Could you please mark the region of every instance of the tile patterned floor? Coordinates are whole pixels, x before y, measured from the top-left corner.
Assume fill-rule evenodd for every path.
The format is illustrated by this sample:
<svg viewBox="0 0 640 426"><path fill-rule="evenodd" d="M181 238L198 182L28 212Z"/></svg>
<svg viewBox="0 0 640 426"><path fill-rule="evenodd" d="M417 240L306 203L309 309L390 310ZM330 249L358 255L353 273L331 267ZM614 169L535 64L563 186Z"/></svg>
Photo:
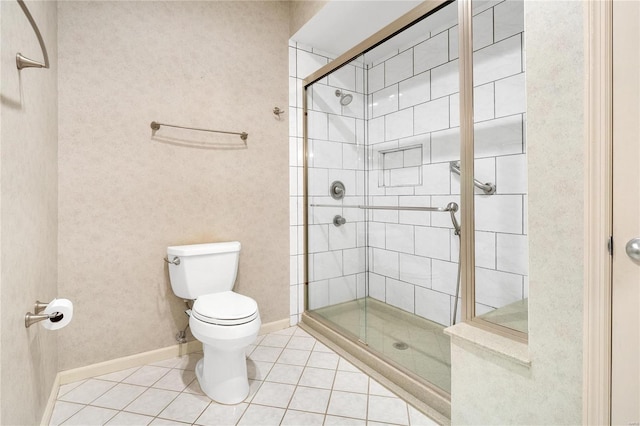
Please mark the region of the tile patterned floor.
<svg viewBox="0 0 640 426"><path fill-rule="evenodd" d="M434 421L425 416L298 327L290 328L258 337L256 344L248 348L248 366L251 391L245 402L235 405L223 405L213 402L202 393L194 374L195 363L202 357L202 353L196 353L64 385L60 388L50 425L184 425L373 425L391 424L402 425L437 425Z"/></svg>

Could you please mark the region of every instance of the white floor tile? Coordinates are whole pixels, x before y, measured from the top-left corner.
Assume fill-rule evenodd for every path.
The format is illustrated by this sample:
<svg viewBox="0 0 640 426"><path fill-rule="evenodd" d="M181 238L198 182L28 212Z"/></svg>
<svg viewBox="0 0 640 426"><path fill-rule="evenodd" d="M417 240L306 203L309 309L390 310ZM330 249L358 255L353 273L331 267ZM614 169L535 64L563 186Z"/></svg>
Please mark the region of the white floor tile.
<svg viewBox="0 0 640 426"><path fill-rule="evenodd" d="M123 380L130 375L139 369L141 367L135 367L128 369L119 371L103 375L95 377L97 379L111 381L119 382Z"/></svg>
<svg viewBox="0 0 640 426"><path fill-rule="evenodd" d="M343 417L327 415L325 418L324 426L366 426L366 421L358 419Z"/></svg>
<svg viewBox="0 0 640 426"><path fill-rule="evenodd" d="M173 368L188 370L195 370L195 367L198 361L203 358L203 353L197 352L198 353L193 353L180 357L179 361Z"/></svg>
<svg viewBox="0 0 640 426"><path fill-rule="evenodd" d="M322 343L318 341L316 341L316 343L314 346L313 351L316 352L326 352L333 353L334 351L327 346Z"/></svg>
<svg viewBox="0 0 640 426"><path fill-rule="evenodd" d="M198 418L211 402L211 400L205 396L182 393L165 408L158 416L166 419L192 423Z"/></svg>
<svg viewBox="0 0 640 426"><path fill-rule="evenodd" d="M180 361L181 363L181 357L176 357L168 359L167 359L155 362L150 364L150 365L168 368L174 368Z"/></svg>
<svg viewBox="0 0 640 426"><path fill-rule="evenodd" d="M119 383L91 403L92 405L107 408L121 410L142 394L147 389L144 387L120 383Z"/></svg>
<svg viewBox="0 0 640 426"><path fill-rule="evenodd" d="M410 423L413 426L439 426L439 424L413 407L409 405L408 408Z"/></svg>
<svg viewBox="0 0 640 426"><path fill-rule="evenodd" d="M274 364L273 362L269 362L257 361L251 359L247 359L247 366L248 378L250 379L262 381L267 377Z"/></svg>
<svg viewBox="0 0 640 426"><path fill-rule="evenodd" d="M57 401L54 406L49 425L52 426L56 426L62 423L80 410L85 407L85 405L72 403L61 401Z"/></svg>
<svg viewBox="0 0 640 426"><path fill-rule="evenodd" d="M246 399L244 401L248 403L251 402L264 382L263 381L251 380L250 378L249 383L249 393Z"/></svg>
<svg viewBox="0 0 640 426"><path fill-rule="evenodd" d="M257 426L255 425L268 426L272 425L274 426L279 425L284 415L285 411L283 408L267 407L259 405L255 405L251 404L247 409L238 423L239 426Z"/></svg>
<svg viewBox="0 0 640 426"><path fill-rule="evenodd" d="M282 355L278 358L277 362L283 364L297 365L302 366L306 365L308 359L311 354L311 351L306 350L288 349L288 348L283 350Z"/></svg>
<svg viewBox="0 0 640 426"><path fill-rule="evenodd" d="M286 384L268 382L264 382L252 400L252 404L259 404L274 407L286 408L287 407L295 389L295 386Z"/></svg>
<svg viewBox="0 0 640 426"><path fill-rule="evenodd" d="M143 386L149 386L157 381L171 370L167 368L152 366L144 366L123 380L122 383L133 384Z"/></svg>
<svg viewBox="0 0 640 426"><path fill-rule="evenodd" d="M196 376L194 371L188 370L173 369L155 383L153 385L154 388L156 388L181 392L194 380Z"/></svg>
<svg viewBox="0 0 640 426"><path fill-rule="evenodd" d="M207 408L195 422L197 425L210 426L218 426L235 425L248 406L248 404L244 403L233 405L224 405L213 402Z"/></svg>
<svg viewBox="0 0 640 426"><path fill-rule="evenodd" d="M88 404L116 385L116 382L111 382L93 379L89 379L84 383L68 392L59 399L64 401L84 404Z"/></svg>
<svg viewBox="0 0 640 426"><path fill-rule="evenodd" d="M154 419L153 417L137 414L125 412L121 411L106 424L108 425L121 426L142 426L150 424Z"/></svg>
<svg viewBox="0 0 640 426"><path fill-rule="evenodd" d="M89 406L87 406L63 423L63 425L73 425L84 426L103 425L118 413L118 411L109 409Z"/></svg>
<svg viewBox="0 0 640 426"><path fill-rule="evenodd" d="M303 337L293 336L287 345L287 349L308 350L312 350L315 343L315 339L310 337Z"/></svg>
<svg viewBox="0 0 640 426"><path fill-rule="evenodd" d="M333 387L334 390L368 394L369 384L369 377L361 372L337 371Z"/></svg>
<svg viewBox="0 0 640 426"><path fill-rule="evenodd" d="M298 327L294 327L295 329L293 336L304 337L309 337L313 338L311 335L302 329Z"/></svg>
<svg viewBox="0 0 640 426"><path fill-rule="evenodd" d="M331 397L327 413L333 415L362 419L366 419L367 411L367 396L368 395L336 391L332 391Z"/></svg>
<svg viewBox="0 0 640 426"><path fill-rule="evenodd" d="M280 348L284 348L290 340L291 336L287 335L282 335L272 334L264 337L260 344L260 346L276 347Z"/></svg>
<svg viewBox="0 0 640 426"><path fill-rule="evenodd" d="M376 421L384 423L390 423L402 425L408 425L409 423L407 403L398 398L392 398L372 395L369 396L368 409L368 419L372 421Z"/></svg>
<svg viewBox="0 0 640 426"><path fill-rule="evenodd" d="M202 391L192 369L203 356L201 352L157 362L143 367L124 370L83 381L61 386L50 424L56 426L60 424L161 425L197 424L203 426L216 425L373 425L391 424L402 425L436 425L433 421L419 412L304 331L294 326L256 339L258 344L247 361L250 389L249 397L243 403L229 406L212 402Z"/></svg>
<svg viewBox="0 0 640 426"><path fill-rule="evenodd" d="M326 412L331 392L329 389L323 389L304 387L297 387L289 405L289 409L292 409L309 412L320 413L324 414Z"/></svg>
<svg viewBox="0 0 640 426"><path fill-rule="evenodd" d="M80 380L82 381L78 381L71 383L65 384L60 386L58 392L58 398L59 398L77 387L82 384L86 382L86 380Z"/></svg>
<svg viewBox="0 0 640 426"><path fill-rule="evenodd" d="M283 364L275 364L268 375L265 381L296 385L301 377L304 367L300 366L289 365Z"/></svg>
<svg viewBox="0 0 640 426"><path fill-rule="evenodd" d="M296 333L297 327L287 327L287 328L270 333L270 335L286 335L290 336ZM266 334L265 337L267 336Z"/></svg>
<svg viewBox="0 0 640 426"><path fill-rule="evenodd" d="M370 395L374 395L390 397L396 397L396 395L378 382L373 379L370 379L369 388L369 393Z"/></svg>
<svg viewBox="0 0 640 426"><path fill-rule="evenodd" d="M343 371L357 372L361 372L361 370L360 370L352 364L344 359L345 358L340 358L339 362L338 367L337 369Z"/></svg>
<svg viewBox="0 0 640 426"><path fill-rule="evenodd" d="M338 364L339 358L338 354L332 353L313 351L308 361L307 365L312 367L330 369L336 369Z"/></svg>
<svg viewBox="0 0 640 426"><path fill-rule="evenodd" d="M336 371L327 369L316 368L312 367L308 367L304 369L304 370L298 385L302 386L313 387L318 388L331 389L335 378Z"/></svg>
<svg viewBox="0 0 640 426"><path fill-rule="evenodd" d="M157 415L171 403L179 394L178 392L156 389L150 388L125 408L126 411L153 416Z"/></svg>
<svg viewBox="0 0 640 426"><path fill-rule="evenodd" d="M323 414L311 413L299 411L291 410L287 410L283 419L280 425L283 426L323 426L324 416Z"/></svg>
<svg viewBox="0 0 640 426"><path fill-rule="evenodd" d="M173 421L173 420L164 419L160 418L156 418L150 424L150 425L155 426L174 426L189 425L189 423Z"/></svg>
<svg viewBox="0 0 640 426"><path fill-rule="evenodd" d="M250 354L250 359L254 361L269 362L275 362L278 358L282 352L282 348L269 347L265 346L259 346Z"/></svg>
<svg viewBox="0 0 640 426"><path fill-rule="evenodd" d="M183 392L187 393L191 393L195 394L204 395L204 392L203 392L197 379L194 379L187 387Z"/></svg>

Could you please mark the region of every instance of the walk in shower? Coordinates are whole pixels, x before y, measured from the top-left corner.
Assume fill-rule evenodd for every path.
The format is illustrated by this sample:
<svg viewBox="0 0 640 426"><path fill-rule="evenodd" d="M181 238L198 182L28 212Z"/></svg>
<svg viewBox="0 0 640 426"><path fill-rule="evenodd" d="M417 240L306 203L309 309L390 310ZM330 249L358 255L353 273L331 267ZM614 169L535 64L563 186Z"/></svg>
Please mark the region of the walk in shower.
<svg viewBox="0 0 640 426"><path fill-rule="evenodd" d="M401 30L375 41L347 59L328 65L305 81L305 113L306 315L358 343L380 358L446 396L450 391L450 342L443 330L456 322L477 318L512 330L521 337L526 333L527 278L524 17L522 1L474 1L471 6L473 27L473 104L466 106L460 99L460 73L464 71L459 55L472 46L459 43L459 2L441 2L436 9L404 18ZM461 211L467 208L472 235L462 242L473 243L473 258L462 263L473 269L473 285L460 289L460 235ZM471 117L473 164L466 164L461 155L467 143L461 135L461 117ZM472 173L470 208L461 199L461 175ZM464 291L474 291L472 308L465 307Z"/></svg>

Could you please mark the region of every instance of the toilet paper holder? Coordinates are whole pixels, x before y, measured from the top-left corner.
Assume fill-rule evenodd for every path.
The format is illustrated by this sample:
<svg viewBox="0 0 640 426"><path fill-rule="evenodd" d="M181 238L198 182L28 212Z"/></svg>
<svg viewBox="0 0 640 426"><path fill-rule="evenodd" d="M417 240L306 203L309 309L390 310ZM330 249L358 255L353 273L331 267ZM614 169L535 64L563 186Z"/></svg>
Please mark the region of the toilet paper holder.
<svg viewBox="0 0 640 426"><path fill-rule="evenodd" d="M62 320L64 316L60 313L56 312L49 314L41 314L41 312L45 310L49 303L45 303L38 301L34 304L34 313L29 312L25 314L25 327L28 328L34 324L45 320L49 320L53 322L57 322Z"/></svg>

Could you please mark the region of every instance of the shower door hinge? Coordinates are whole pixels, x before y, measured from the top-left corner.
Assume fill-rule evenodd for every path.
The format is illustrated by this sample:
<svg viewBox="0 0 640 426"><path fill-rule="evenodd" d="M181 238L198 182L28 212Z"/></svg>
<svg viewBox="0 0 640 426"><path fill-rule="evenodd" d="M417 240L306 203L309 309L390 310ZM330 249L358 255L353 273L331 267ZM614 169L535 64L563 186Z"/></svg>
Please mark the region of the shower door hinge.
<svg viewBox="0 0 640 426"><path fill-rule="evenodd" d="M612 255L613 257L613 238L611 235L608 240L607 247L608 251L611 257Z"/></svg>

